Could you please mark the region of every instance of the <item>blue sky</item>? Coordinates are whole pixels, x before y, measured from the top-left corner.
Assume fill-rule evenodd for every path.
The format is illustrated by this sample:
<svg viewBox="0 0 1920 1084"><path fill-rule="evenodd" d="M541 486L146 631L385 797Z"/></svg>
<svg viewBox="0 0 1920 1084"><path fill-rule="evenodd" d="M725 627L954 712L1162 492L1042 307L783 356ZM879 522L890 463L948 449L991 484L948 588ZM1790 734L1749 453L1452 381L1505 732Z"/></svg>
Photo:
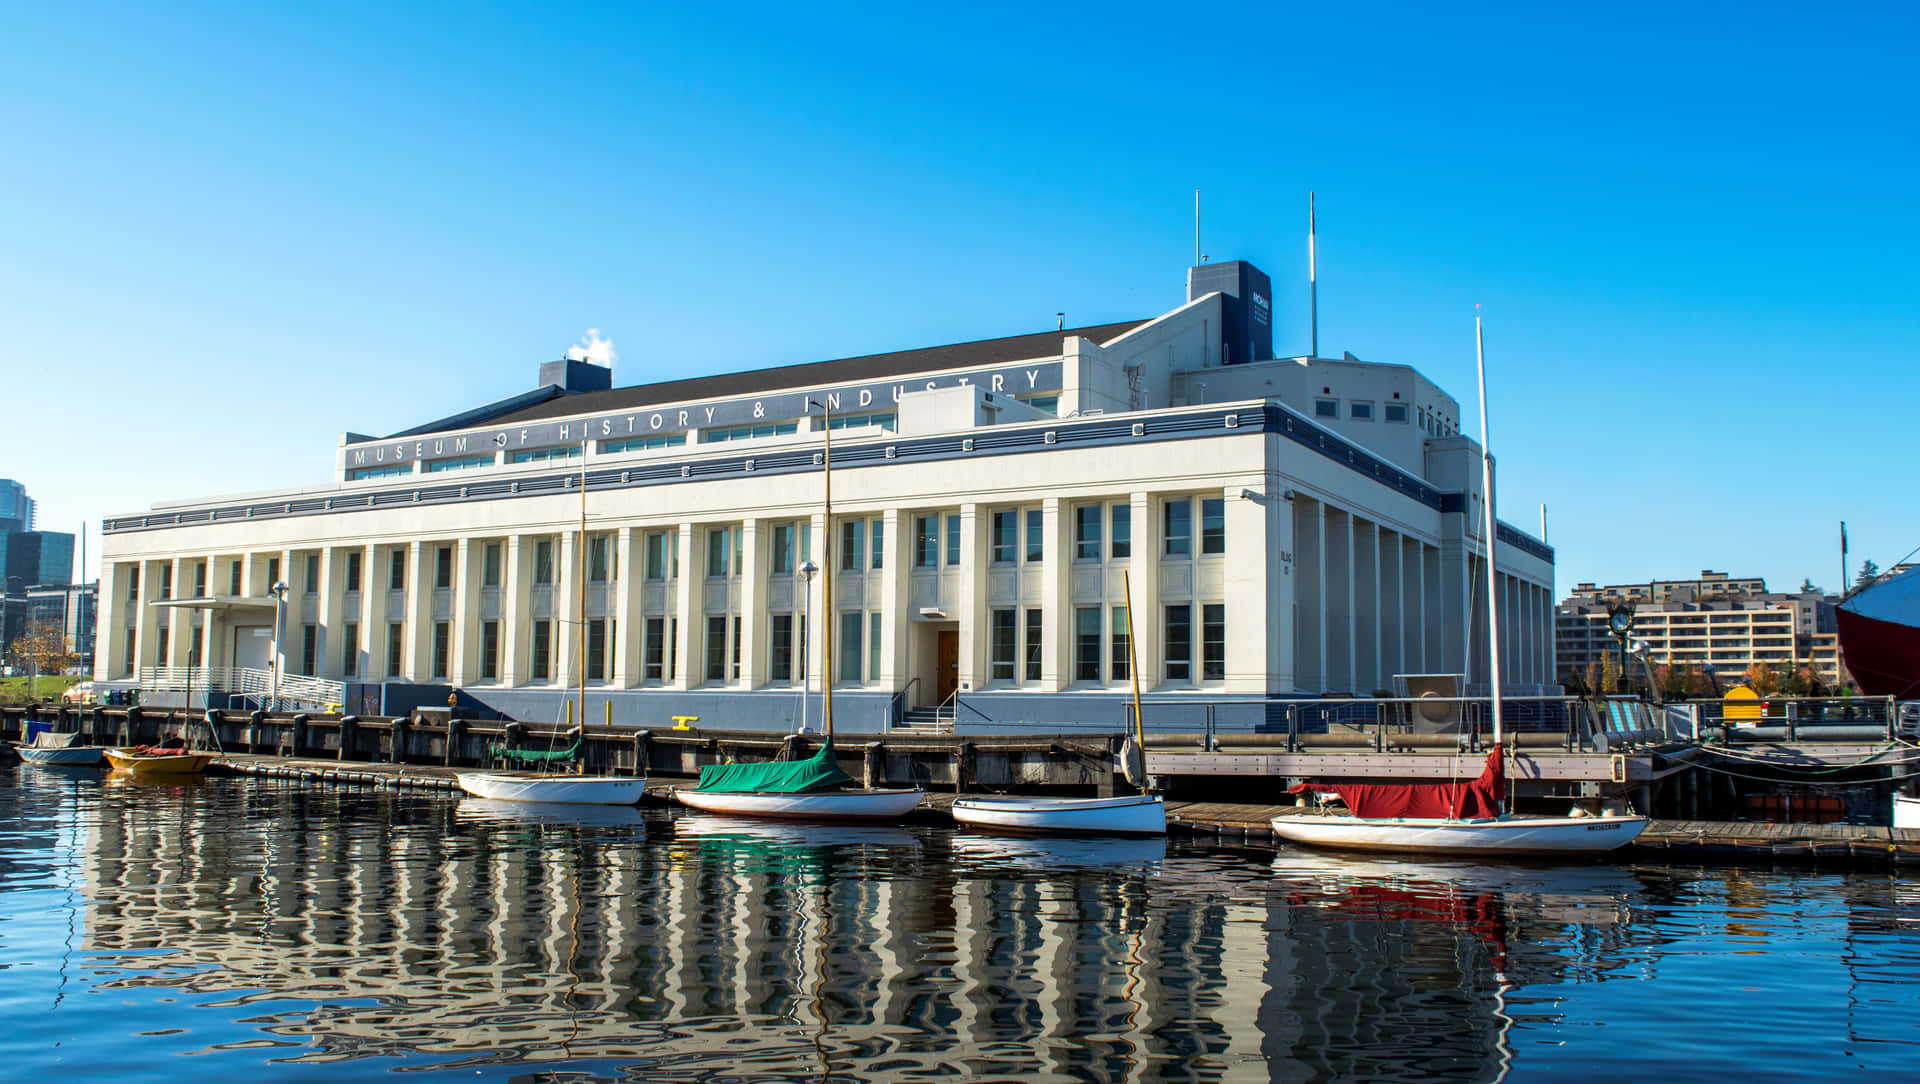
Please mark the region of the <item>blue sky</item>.
<svg viewBox="0 0 1920 1084"><path fill-rule="evenodd" d="M1704 568L1835 586L1838 521L1848 521L1853 555L1889 564L1920 544L1913 477L1920 335L1920 148L1914 7L1618 4L1582 13L1411 5L1232 8L982 6L831 8L743 3L705 8L385 6L298 12L200 6L11 6L0 13L0 402L37 435L6 441L0 472L29 486L48 530L97 523L159 500L327 482L341 432L384 433L531 387L536 367L596 328L615 345L619 385L982 338L1155 315L1181 302L1192 251L1192 190L1203 190L1203 247L1213 259L1251 259L1276 279L1276 348L1306 350L1305 193L1319 192L1322 353L1415 365L1460 398L1474 432L1472 310L1485 305L1503 518L1533 530L1545 502L1562 585L1691 575Z"/></svg>

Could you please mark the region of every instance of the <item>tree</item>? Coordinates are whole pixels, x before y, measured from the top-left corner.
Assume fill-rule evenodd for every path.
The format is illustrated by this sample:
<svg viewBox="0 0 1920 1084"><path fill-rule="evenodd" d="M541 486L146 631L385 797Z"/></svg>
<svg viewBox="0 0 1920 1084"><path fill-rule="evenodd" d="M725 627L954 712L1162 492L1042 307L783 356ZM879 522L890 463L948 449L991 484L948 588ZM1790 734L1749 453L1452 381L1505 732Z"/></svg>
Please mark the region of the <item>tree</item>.
<svg viewBox="0 0 1920 1084"><path fill-rule="evenodd" d="M1755 662L1749 666L1745 674L1748 685L1757 693L1763 696L1770 695L1778 691L1779 687L1778 676L1773 669L1760 662Z"/></svg>
<svg viewBox="0 0 1920 1084"><path fill-rule="evenodd" d="M63 628L57 623L41 619L30 624L26 632L14 643L15 652L30 668L29 697L36 696L37 677L43 673L60 673L74 661L75 654L67 649Z"/></svg>
<svg viewBox="0 0 1920 1084"><path fill-rule="evenodd" d="M1871 585L1879 577L1879 570L1876 564L1870 560L1864 560L1860 566L1853 588L1857 591Z"/></svg>

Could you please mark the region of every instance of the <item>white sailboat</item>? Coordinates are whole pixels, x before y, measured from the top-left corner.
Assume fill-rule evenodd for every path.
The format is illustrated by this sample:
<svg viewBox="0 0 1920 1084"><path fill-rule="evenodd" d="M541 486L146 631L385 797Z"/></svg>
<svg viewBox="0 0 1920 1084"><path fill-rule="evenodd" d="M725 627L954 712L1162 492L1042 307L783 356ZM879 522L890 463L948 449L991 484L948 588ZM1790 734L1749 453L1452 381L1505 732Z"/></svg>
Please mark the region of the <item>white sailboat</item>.
<svg viewBox="0 0 1920 1084"><path fill-rule="evenodd" d="M825 529L822 612L825 616L823 664L823 744L812 756L796 761L704 766L696 787L676 789L674 798L683 805L706 812L752 817L818 821L880 821L898 818L920 804L925 792L920 788L855 788L852 779L837 767L833 741L833 634L834 626L832 541L834 537L831 498L831 403L823 397L820 403L824 421L825 444L823 458Z"/></svg>
<svg viewBox="0 0 1920 1084"><path fill-rule="evenodd" d="M1140 786L1140 794L1105 798L1061 798L1022 796L973 796L956 798L950 810L957 823L973 828L1015 832L1150 836L1167 834L1164 798L1147 792L1144 771L1144 729L1141 715L1137 667L1133 647L1132 608L1129 576L1126 580L1129 672L1132 677L1134 730L1122 755L1129 773Z"/></svg>
<svg viewBox="0 0 1920 1084"><path fill-rule="evenodd" d="M1495 572L1495 505L1487 419L1482 324L1476 315L1476 343L1481 421L1484 527L1488 576L1488 626L1494 747L1477 779L1465 783L1346 786L1309 784L1294 789L1338 792L1351 811L1336 814L1325 809L1280 815L1270 821L1276 837L1289 842L1340 849L1430 855L1567 855L1608 851L1633 841L1647 826L1647 818L1633 813L1554 817L1505 813L1505 760L1501 694L1500 644Z"/></svg>
<svg viewBox="0 0 1920 1084"><path fill-rule="evenodd" d="M475 798L499 801L577 805L637 805L645 793L644 766L637 766L635 776L595 775L538 771L461 772L456 778L461 790ZM585 713L584 688L587 670L585 604L587 564L586 505L587 478L586 471L587 442L583 441L580 477L581 509L577 550L576 617L577 643L576 664L578 668L576 703L569 704L567 714L569 723L577 716L583 735L572 752L575 756L584 744ZM558 753L519 755L539 759L544 766L563 756Z"/></svg>

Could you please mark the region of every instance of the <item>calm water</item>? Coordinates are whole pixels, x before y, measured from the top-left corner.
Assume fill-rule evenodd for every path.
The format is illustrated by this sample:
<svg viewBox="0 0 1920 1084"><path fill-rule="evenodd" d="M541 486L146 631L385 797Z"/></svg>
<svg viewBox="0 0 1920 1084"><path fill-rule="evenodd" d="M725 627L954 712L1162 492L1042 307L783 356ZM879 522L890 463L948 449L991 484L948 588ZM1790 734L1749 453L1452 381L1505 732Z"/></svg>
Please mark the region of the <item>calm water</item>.
<svg viewBox="0 0 1920 1084"><path fill-rule="evenodd" d="M132 785L86 773L0 768L0 1076L11 1079L442 1080L1497 1080L1766 1080L1874 1074L1912 1080L1920 1044L1920 882L1867 874L1601 866L1552 869L1346 861L1298 853L1274 857L1152 842L1013 842L932 829L776 827L659 812L583 811L550 818L438 797L296 789L292 784L214 779L183 785Z"/></svg>

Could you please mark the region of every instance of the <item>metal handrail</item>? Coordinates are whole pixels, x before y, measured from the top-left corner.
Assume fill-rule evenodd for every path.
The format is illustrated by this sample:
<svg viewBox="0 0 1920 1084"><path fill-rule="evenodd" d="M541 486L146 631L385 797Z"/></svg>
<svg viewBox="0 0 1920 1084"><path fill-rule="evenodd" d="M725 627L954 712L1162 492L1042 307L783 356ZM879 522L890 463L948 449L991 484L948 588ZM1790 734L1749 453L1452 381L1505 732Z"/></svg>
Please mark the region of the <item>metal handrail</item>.
<svg viewBox="0 0 1920 1084"><path fill-rule="evenodd" d="M889 710L889 726L895 726L903 719L908 698L913 689L920 681L920 677L916 676L909 680L905 687L894 694L891 700Z"/></svg>

